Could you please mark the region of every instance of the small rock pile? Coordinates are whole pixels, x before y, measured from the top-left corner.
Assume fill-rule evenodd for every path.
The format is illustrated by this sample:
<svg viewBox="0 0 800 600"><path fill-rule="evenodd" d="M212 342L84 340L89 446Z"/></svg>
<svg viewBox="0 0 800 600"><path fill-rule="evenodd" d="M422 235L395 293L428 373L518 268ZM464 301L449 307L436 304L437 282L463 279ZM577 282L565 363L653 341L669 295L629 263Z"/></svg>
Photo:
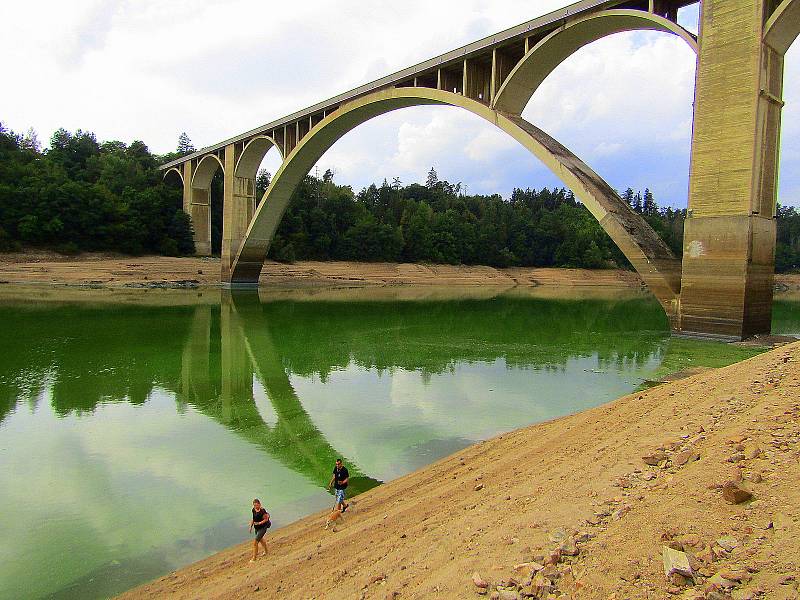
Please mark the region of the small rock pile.
<svg viewBox="0 0 800 600"><path fill-rule="evenodd" d="M560 597L559 588L571 588L580 587L579 576L576 572L576 560L581 552L580 547L594 536L589 532L559 528L550 532L549 539L552 544L550 552L535 556L532 561L514 565L513 570L518 576L510 577L492 584L483 578L476 571L472 576L472 581L478 594L487 596L493 600L519 600L523 598L552 599Z"/></svg>

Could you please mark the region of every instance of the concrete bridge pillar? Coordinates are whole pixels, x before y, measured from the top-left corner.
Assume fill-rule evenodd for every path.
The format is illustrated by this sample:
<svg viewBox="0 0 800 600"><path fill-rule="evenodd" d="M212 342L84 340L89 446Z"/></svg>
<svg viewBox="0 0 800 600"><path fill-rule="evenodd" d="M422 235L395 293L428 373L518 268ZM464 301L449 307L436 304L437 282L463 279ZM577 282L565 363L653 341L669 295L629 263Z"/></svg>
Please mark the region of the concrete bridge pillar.
<svg viewBox="0 0 800 600"><path fill-rule="evenodd" d="M183 209L190 216L194 234L195 254L199 256L211 256L211 226L210 203L210 189L199 189L192 186L194 171L193 161L189 160L183 166L184 172Z"/></svg>
<svg viewBox="0 0 800 600"><path fill-rule="evenodd" d="M223 230L221 254L221 281L230 283L231 277L231 267L244 238L255 211L256 204L255 197L255 177L242 177L236 171L236 163L241 154L241 149L235 143L225 147L224 162L224 193L223 216Z"/></svg>
<svg viewBox="0 0 800 600"><path fill-rule="evenodd" d="M685 228L679 332L740 339L770 332L776 227L775 214L783 64L783 58L762 41L769 2L762 0L703 0L701 11L688 212Z"/></svg>

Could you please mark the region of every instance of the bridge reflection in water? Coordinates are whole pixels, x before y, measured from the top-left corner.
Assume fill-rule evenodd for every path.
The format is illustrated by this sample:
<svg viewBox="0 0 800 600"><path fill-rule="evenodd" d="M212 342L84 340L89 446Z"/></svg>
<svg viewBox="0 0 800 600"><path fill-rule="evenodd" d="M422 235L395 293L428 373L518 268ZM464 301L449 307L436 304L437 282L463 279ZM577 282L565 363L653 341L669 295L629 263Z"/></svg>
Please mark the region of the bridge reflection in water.
<svg viewBox="0 0 800 600"><path fill-rule="evenodd" d="M376 486L382 482L364 475L352 461L332 447L310 418L293 388L273 343L268 320L262 310L257 293L242 292L234 294L224 291L217 321L211 306L196 307L182 359L181 383L177 395L178 401L191 405L204 414L221 423L243 439L262 448L292 471L299 473L321 486L327 485L335 458L343 457L350 471L350 493L356 494ZM258 408L254 392L254 376L260 382L277 417L275 424L267 424ZM214 342L220 345L220 352L212 352ZM211 364L210 357L219 357L219 364Z"/></svg>

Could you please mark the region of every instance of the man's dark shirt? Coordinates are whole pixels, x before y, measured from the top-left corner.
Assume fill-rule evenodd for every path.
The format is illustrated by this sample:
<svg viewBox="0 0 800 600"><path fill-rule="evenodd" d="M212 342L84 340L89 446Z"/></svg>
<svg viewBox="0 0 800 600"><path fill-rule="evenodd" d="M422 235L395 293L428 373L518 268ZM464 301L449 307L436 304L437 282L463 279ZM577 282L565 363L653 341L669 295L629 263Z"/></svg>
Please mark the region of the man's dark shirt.
<svg viewBox="0 0 800 600"><path fill-rule="evenodd" d="M343 482L349 478L349 473L346 467L342 466L341 468L334 467L333 473L335 480L334 485L335 489L339 490L343 490L347 488L347 483Z"/></svg>

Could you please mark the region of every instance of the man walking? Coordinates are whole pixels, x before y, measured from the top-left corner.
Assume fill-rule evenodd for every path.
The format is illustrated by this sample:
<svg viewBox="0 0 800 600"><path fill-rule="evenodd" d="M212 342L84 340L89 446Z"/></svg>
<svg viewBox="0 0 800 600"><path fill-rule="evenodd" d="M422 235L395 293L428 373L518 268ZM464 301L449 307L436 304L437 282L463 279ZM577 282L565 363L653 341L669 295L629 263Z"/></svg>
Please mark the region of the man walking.
<svg viewBox="0 0 800 600"><path fill-rule="evenodd" d="M335 497L336 501L335 510L339 510L343 512L347 509L348 504L344 502L345 494L349 479L349 473L346 467L344 467L341 458L336 458L332 476L328 486L329 491L333 485L335 489Z"/></svg>

